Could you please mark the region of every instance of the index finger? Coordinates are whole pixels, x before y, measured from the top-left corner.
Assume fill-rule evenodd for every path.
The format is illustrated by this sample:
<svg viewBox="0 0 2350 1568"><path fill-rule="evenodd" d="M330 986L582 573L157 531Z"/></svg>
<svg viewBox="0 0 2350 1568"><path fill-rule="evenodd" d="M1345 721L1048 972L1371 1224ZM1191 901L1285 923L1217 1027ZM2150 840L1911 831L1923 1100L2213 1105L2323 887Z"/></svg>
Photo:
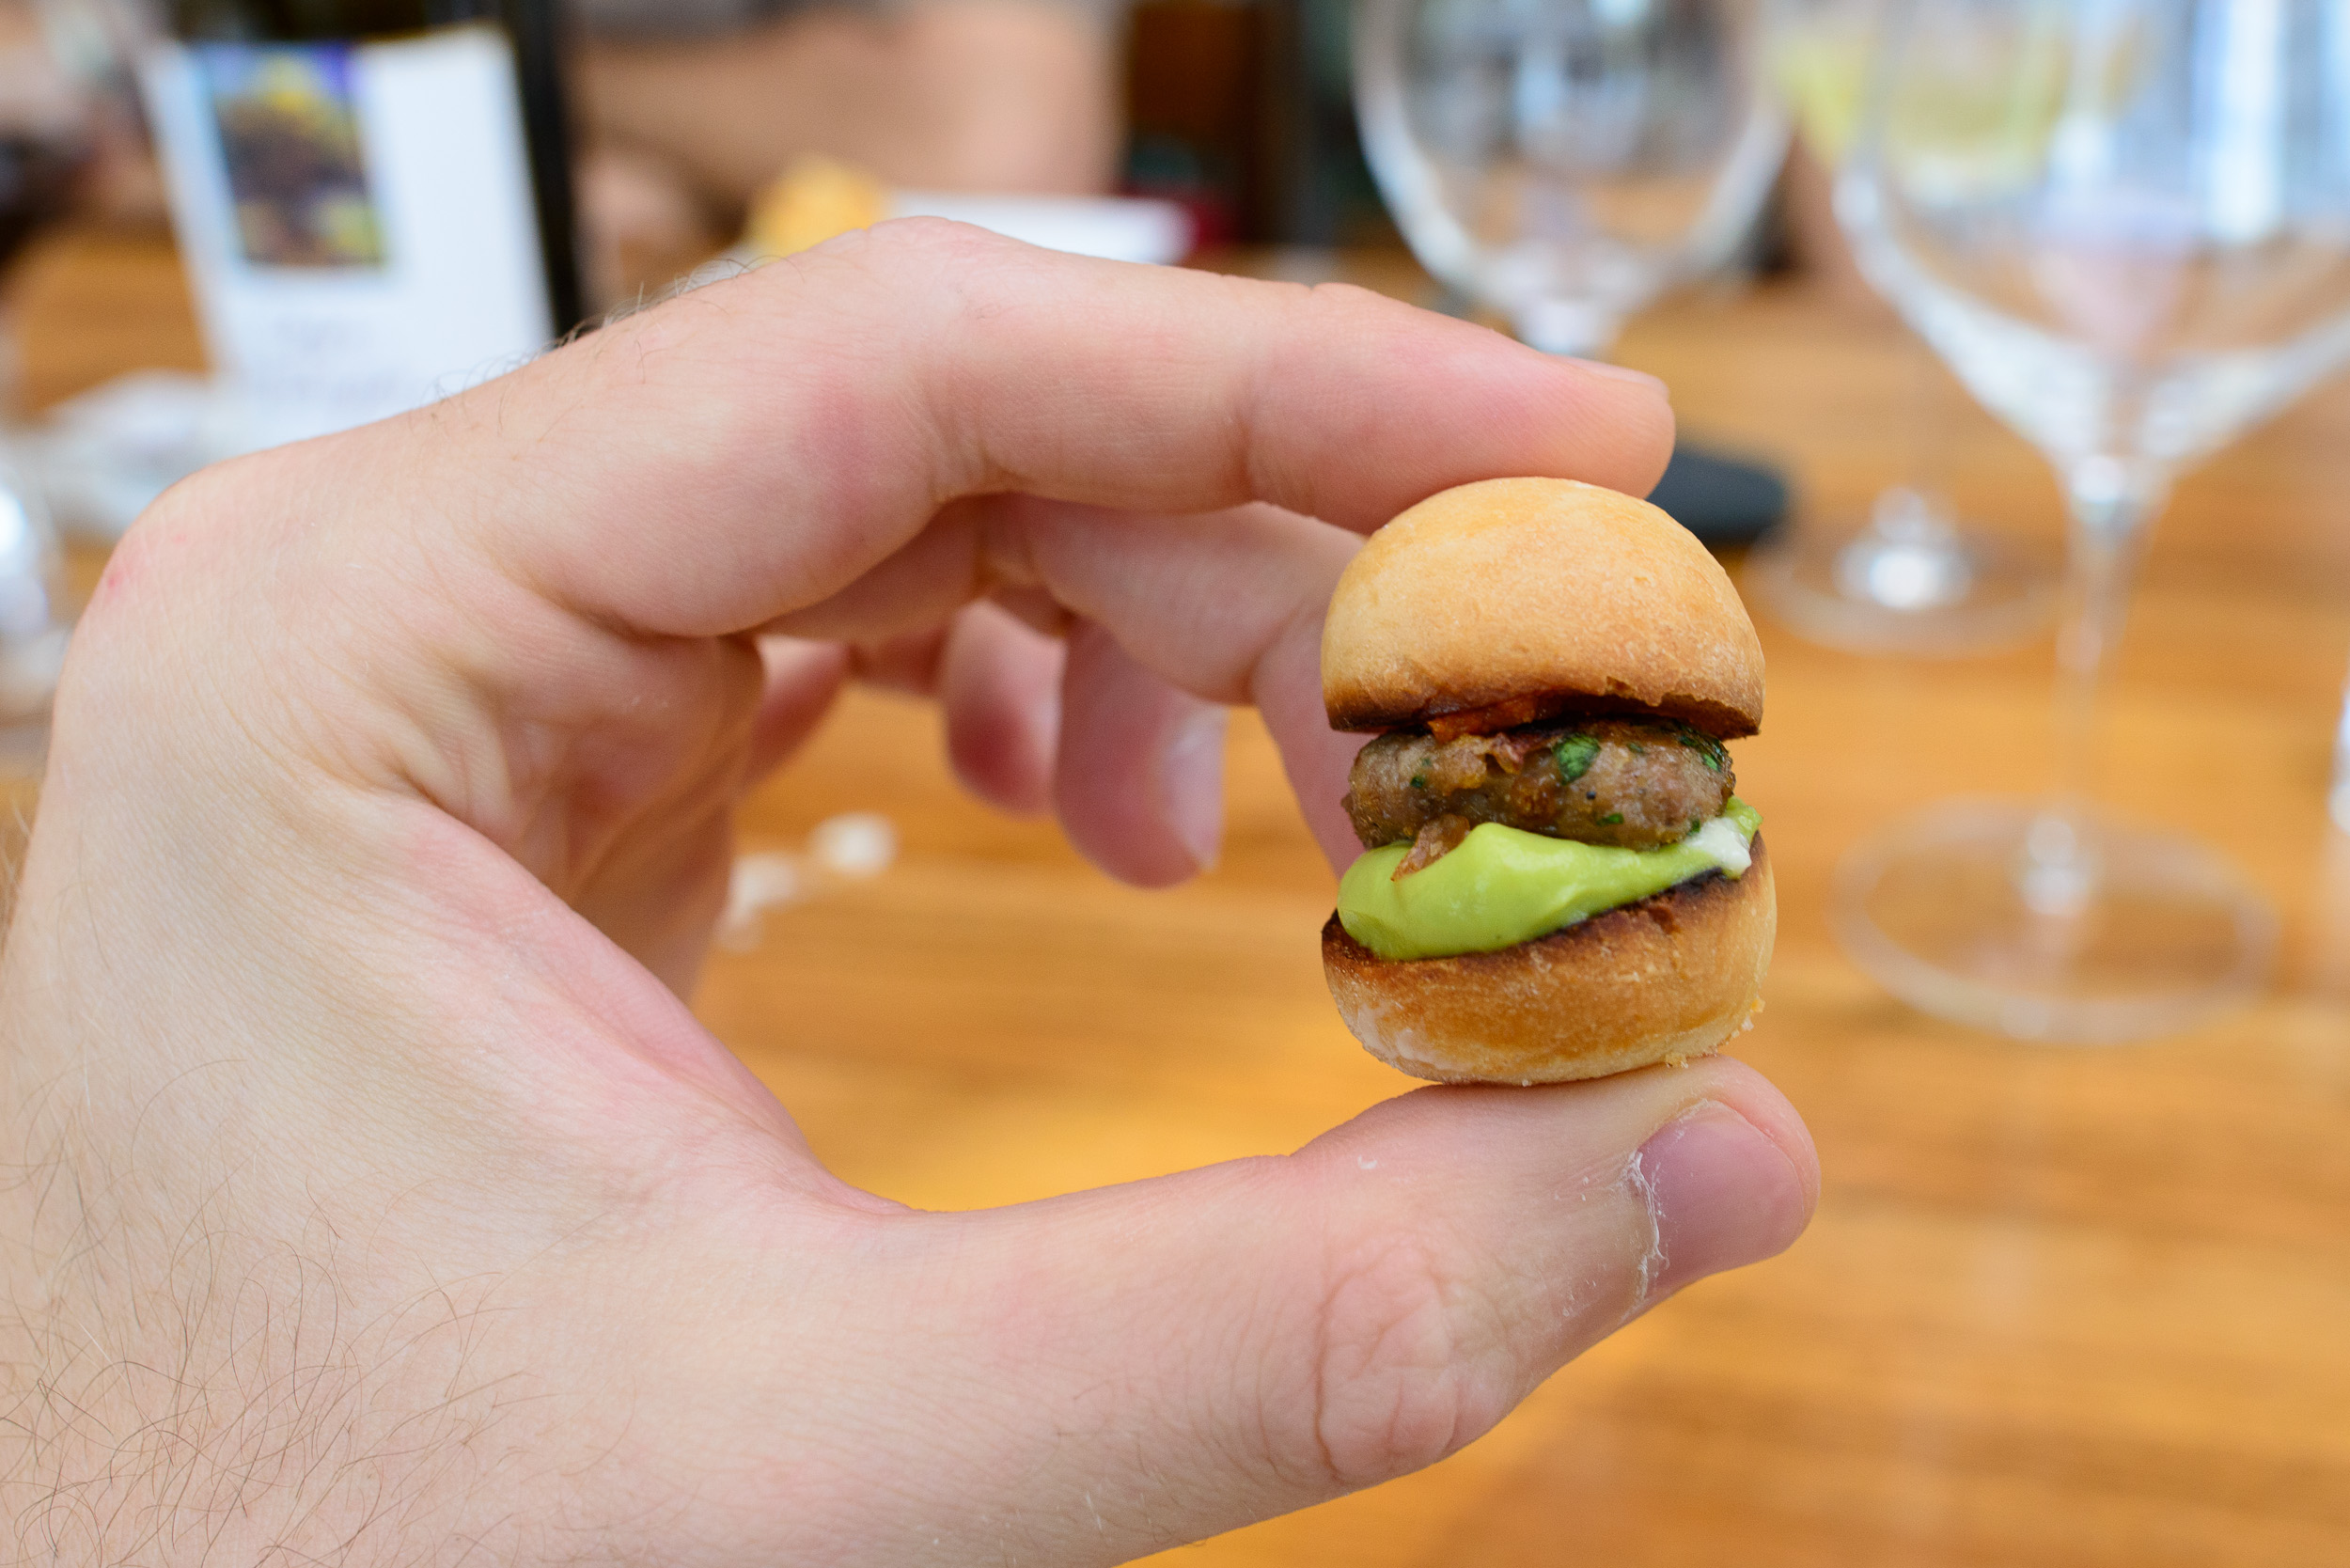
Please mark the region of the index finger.
<svg viewBox="0 0 2350 1568"><path fill-rule="evenodd" d="M853 235L626 321L416 419L418 437L461 447L432 454L482 541L531 583L586 614L651 634L712 635L760 625L829 596L913 537L943 503L969 494L1015 492L1111 507L1194 512L1261 499L1363 532L1434 491L1481 477L1544 474L1645 494L1669 453L1672 417L1659 385L1647 378L1538 353L1493 332L1348 288L1313 288L1086 259L1035 249L959 225L915 220Z"/></svg>

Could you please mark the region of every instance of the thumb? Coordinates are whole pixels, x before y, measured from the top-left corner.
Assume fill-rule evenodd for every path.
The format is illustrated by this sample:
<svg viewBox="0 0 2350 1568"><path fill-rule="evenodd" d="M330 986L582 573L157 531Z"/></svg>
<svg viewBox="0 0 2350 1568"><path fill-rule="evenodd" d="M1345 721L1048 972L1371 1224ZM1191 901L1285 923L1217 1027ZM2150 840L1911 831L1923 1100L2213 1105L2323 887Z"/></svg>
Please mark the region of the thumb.
<svg viewBox="0 0 2350 1568"><path fill-rule="evenodd" d="M1782 1097L1749 1068L1717 1059L1556 1090L1428 1089L1382 1105L1287 1159L1254 1160L959 1220L954 1318L922 1338L955 1348L950 1374L994 1433L973 1496L1023 1498L1018 1522L995 1519L1028 1561L1110 1562L1280 1513L1431 1465L1488 1429L1556 1369L1659 1299L1703 1275L1774 1255L1809 1222L1818 1177L1808 1134Z"/></svg>

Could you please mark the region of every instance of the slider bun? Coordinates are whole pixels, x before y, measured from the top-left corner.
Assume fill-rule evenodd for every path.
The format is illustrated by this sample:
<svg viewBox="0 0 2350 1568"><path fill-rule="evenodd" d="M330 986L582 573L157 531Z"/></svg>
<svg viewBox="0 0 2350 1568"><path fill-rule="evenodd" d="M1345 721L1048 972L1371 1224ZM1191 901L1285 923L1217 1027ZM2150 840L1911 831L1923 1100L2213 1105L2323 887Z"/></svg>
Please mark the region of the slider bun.
<svg viewBox="0 0 2350 1568"><path fill-rule="evenodd" d="M1756 633L1726 572L1688 531L1645 501L1573 480L1505 478L1464 485L1421 501L1378 530L1344 572L1329 609L1321 651L1324 695L1331 724L1342 729L1393 729L1517 698L1552 699L1551 707L1644 709L1684 720L1724 740L1756 733L1763 709L1763 662Z"/></svg>
<svg viewBox="0 0 2350 1568"><path fill-rule="evenodd" d="M1750 869L1738 880L1712 873L1536 939L1491 952L1411 961L1382 961L1348 935L1334 914L1322 933L1326 979L1344 1022L1372 1055L1409 1074L1442 1082L1543 1083L1588 1078L1711 1053L1746 1026L1755 1011L1774 942L1776 912L1771 869L1758 835Z"/></svg>

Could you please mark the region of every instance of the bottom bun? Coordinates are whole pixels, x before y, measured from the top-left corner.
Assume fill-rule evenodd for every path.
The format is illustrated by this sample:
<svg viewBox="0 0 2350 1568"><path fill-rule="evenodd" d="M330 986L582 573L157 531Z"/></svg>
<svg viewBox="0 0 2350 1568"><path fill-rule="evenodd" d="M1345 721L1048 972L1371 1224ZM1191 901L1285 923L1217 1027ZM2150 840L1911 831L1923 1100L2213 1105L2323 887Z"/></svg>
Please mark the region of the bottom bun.
<svg viewBox="0 0 2350 1568"><path fill-rule="evenodd" d="M1322 933L1325 976L1344 1022L1373 1056L1410 1074L1441 1082L1548 1083L1594 1077L1710 1053L1751 1023L1773 947L1777 911L1771 870L1758 836L1750 869L1736 881L1714 872L1530 941L1495 951L1423 960L1383 961L1345 933L1335 913Z"/></svg>

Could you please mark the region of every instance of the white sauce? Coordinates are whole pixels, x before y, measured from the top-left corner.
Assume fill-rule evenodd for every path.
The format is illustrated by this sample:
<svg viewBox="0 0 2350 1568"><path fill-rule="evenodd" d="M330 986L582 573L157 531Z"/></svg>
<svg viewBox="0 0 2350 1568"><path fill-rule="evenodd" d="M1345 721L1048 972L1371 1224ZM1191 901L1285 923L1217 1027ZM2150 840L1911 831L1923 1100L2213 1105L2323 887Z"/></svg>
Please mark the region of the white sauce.
<svg viewBox="0 0 2350 1568"><path fill-rule="evenodd" d="M1725 814L1708 821L1685 840L1692 848L1713 859L1725 874L1733 879L1742 875L1752 864L1752 855L1747 839L1733 820Z"/></svg>

